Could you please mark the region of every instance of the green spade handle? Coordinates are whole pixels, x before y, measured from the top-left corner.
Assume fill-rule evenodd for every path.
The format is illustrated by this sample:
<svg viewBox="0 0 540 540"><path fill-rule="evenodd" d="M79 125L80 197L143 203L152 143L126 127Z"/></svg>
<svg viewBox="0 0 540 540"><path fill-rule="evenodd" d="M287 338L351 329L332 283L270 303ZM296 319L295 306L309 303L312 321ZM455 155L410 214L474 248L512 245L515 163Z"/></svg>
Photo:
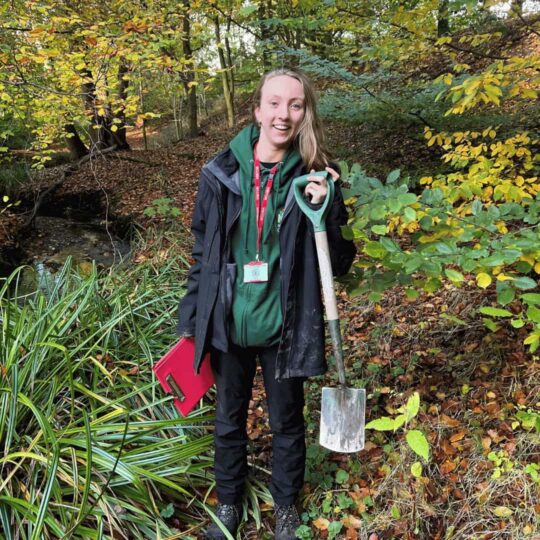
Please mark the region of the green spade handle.
<svg viewBox="0 0 540 540"><path fill-rule="evenodd" d="M334 183L327 171L321 171L303 175L293 180L294 192L296 201L302 211L310 220L313 224L315 232L326 231L325 219L330 207L330 205L334 197ZM308 185L310 176L318 176L327 179L327 195L320 208L316 210L311 209L304 196L304 188Z"/></svg>
<svg viewBox="0 0 540 540"><path fill-rule="evenodd" d="M339 384L344 388L346 384L341 335L333 277L331 265L330 253L326 231L325 219L334 196L334 183L332 179L328 179L327 172L309 173L293 180L294 190L296 201L303 212L312 221L315 232L315 239L326 315L338 376ZM327 178L327 195L320 209L314 210L308 206L303 194L305 187L308 183L307 177L315 175Z"/></svg>

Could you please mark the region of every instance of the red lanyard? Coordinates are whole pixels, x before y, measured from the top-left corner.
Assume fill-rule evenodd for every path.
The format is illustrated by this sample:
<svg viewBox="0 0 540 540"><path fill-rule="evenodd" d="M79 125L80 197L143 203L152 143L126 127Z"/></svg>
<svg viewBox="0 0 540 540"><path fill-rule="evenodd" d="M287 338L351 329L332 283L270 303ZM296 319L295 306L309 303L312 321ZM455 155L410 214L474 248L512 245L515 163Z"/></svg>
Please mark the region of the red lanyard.
<svg viewBox="0 0 540 540"><path fill-rule="evenodd" d="M259 260L260 245L268 201L270 192L272 188L274 177L279 165L279 162L271 169L269 174L261 204L260 186L261 185L260 161L256 151L257 145L255 145L254 150L254 191L256 215L257 237L257 241L256 260Z"/></svg>

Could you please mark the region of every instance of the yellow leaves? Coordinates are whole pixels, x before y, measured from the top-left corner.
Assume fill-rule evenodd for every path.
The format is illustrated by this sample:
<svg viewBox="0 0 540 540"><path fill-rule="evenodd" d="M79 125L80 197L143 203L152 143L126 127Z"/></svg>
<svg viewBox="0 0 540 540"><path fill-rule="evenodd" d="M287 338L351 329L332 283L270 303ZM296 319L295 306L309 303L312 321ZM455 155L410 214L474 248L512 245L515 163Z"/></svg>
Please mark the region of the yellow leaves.
<svg viewBox="0 0 540 540"><path fill-rule="evenodd" d="M452 42L452 37L446 36L445 36L437 39L436 44L439 45L444 45Z"/></svg>
<svg viewBox="0 0 540 540"><path fill-rule="evenodd" d="M540 274L540 262L537 262L534 266L534 271L538 274Z"/></svg>
<svg viewBox="0 0 540 540"><path fill-rule="evenodd" d="M478 286L484 289L488 287L492 282L492 280L491 276L485 273L481 272L476 277L476 282Z"/></svg>
<svg viewBox="0 0 540 540"><path fill-rule="evenodd" d="M495 223L495 225L497 229L500 233L504 234L508 232L508 229L504 221L499 221Z"/></svg>
<svg viewBox="0 0 540 540"><path fill-rule="evenodd" d="M513 510L505 506L497 506L493 511L494 515L498 517L503 518L507 518L513 515Z"/></svg>

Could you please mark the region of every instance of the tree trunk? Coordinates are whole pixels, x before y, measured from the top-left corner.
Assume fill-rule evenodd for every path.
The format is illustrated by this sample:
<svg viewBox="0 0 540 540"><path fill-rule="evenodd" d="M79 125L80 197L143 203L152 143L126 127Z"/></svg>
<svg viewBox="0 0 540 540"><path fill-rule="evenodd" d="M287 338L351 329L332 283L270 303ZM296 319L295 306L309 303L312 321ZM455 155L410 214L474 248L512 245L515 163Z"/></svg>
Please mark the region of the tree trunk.
<svg viewBox="0 0 540 540"><path fill-rule="evenodd" d="M118 131L112 132L113 143L117 145L118 149L130 150L130 147L127 141L125 119L125 110L123 106L122 109L117 114L117 118L121 119L121 124L117 124ZM118 76L119 84L118 97L124 104L127 97L127 89L129 85L129 80L125 76L128 72L128 66L123 60L119 68Z"/></svg>
<svg viewBox="0 0 540 540"><path fill-rule="evenodd" d="M88 154L88 149L80 137L77 131L75 126L72 124L66 124L64 127L67 135L66 138L66 143L68 147L70 154L71 158L76 161Z"/></svg>
<svg viewBox="0 0 540 540"><path fill-rule="evenodd" d="M119 149L130 149L126 139L124 116L122 111L118 117L123 121L117 125L117 132L111 130L112 124L112 113L109 107L99 103L97 98L95 85L92 74L86 67L83 72L88 80L82 85L83 97L86 111L91 123L89 134L92 144L90 151L101 150L115 145ZM119 89L119 97L125 100L128 81L121 79L121 83ZM127 72L127 68L121 66L119 72L119 77L122 77Z"/></svg>
<svg viewBox="0 0 540 540"><path fill-rule="evenodd" d="M233 128L235 124L234 110L234 106L232 94L230 86L230 81L227 73L228 69L223 48L223 44L221 43L219 19L217 15L214 20L216 40L221 71L222 83L227 115L227 123L229 128Z"/></svg>
<svg viewBox="0 0 540 540"><path fill-rule="evenodd" d="M235 88L235 84L234 73L230 43L228 35L229 35L231 27L231 18L229 18L227 22L227 33L224 40L225 44L226 55L227 65L229 69L227 73L229 80L229 87L232 98L234 104Z"/></svg>
<svg viewBox="0 0 540 540"><path fill-rule="evenodd" d="M437 33L438 37L441 37L450 34L449 17L448 0L440 0L438 11Z"/></svg>
<svg viewBox="0 0 540 540"><path fill-rule="evenodd" d="M265 41L269 40L271 36L269 27L265 24L262 24L263 21L271 16L270 10L271 8L271 0L268 0L268 5L266 4L266 0L260 0L258 11L258 17L260 25L260 30L262 41ZM270 68L270 62L267 45L263 47L262 57L262 61L264 69L267 72Z"/></svg>
<svg viewBox="0 0 540 540"><path fill-rule="evenodd" d="M183 0L184 11L183 24L183 35L182 39L184 55L188 69L183 79L184 87L187 95L188 105L188 131L187 136L191 138L196 137L198 132L197 97L195 79L193 53L191 48L190 35L190 20L189 16L190 6L190 0Z"/></svg>

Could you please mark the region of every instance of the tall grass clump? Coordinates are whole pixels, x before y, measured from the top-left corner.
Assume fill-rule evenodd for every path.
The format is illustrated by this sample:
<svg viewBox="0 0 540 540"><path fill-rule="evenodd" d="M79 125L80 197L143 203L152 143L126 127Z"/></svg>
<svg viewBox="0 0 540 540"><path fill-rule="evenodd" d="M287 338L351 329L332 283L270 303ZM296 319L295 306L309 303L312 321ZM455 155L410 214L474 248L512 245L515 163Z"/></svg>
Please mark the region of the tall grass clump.
<svg viewBox="0 0 540 540"><path fill-rule="evenodd" d="M52 289L21 298L17 296L18 270L0 285L0 537L10 540L146 538L190 538L190 529L196 529L203 506L203 496L211 482L207 452L212 439L204 425L211 419L208 407L202 407L186 419L179 417L170 400L160 390L152 374L151 367L174 342L174 311L182 290L182 271L174 260L162 262L159 269L149 263L99 276L94 267L84 275L74 270L68 261L58 274Z"/></svg>

